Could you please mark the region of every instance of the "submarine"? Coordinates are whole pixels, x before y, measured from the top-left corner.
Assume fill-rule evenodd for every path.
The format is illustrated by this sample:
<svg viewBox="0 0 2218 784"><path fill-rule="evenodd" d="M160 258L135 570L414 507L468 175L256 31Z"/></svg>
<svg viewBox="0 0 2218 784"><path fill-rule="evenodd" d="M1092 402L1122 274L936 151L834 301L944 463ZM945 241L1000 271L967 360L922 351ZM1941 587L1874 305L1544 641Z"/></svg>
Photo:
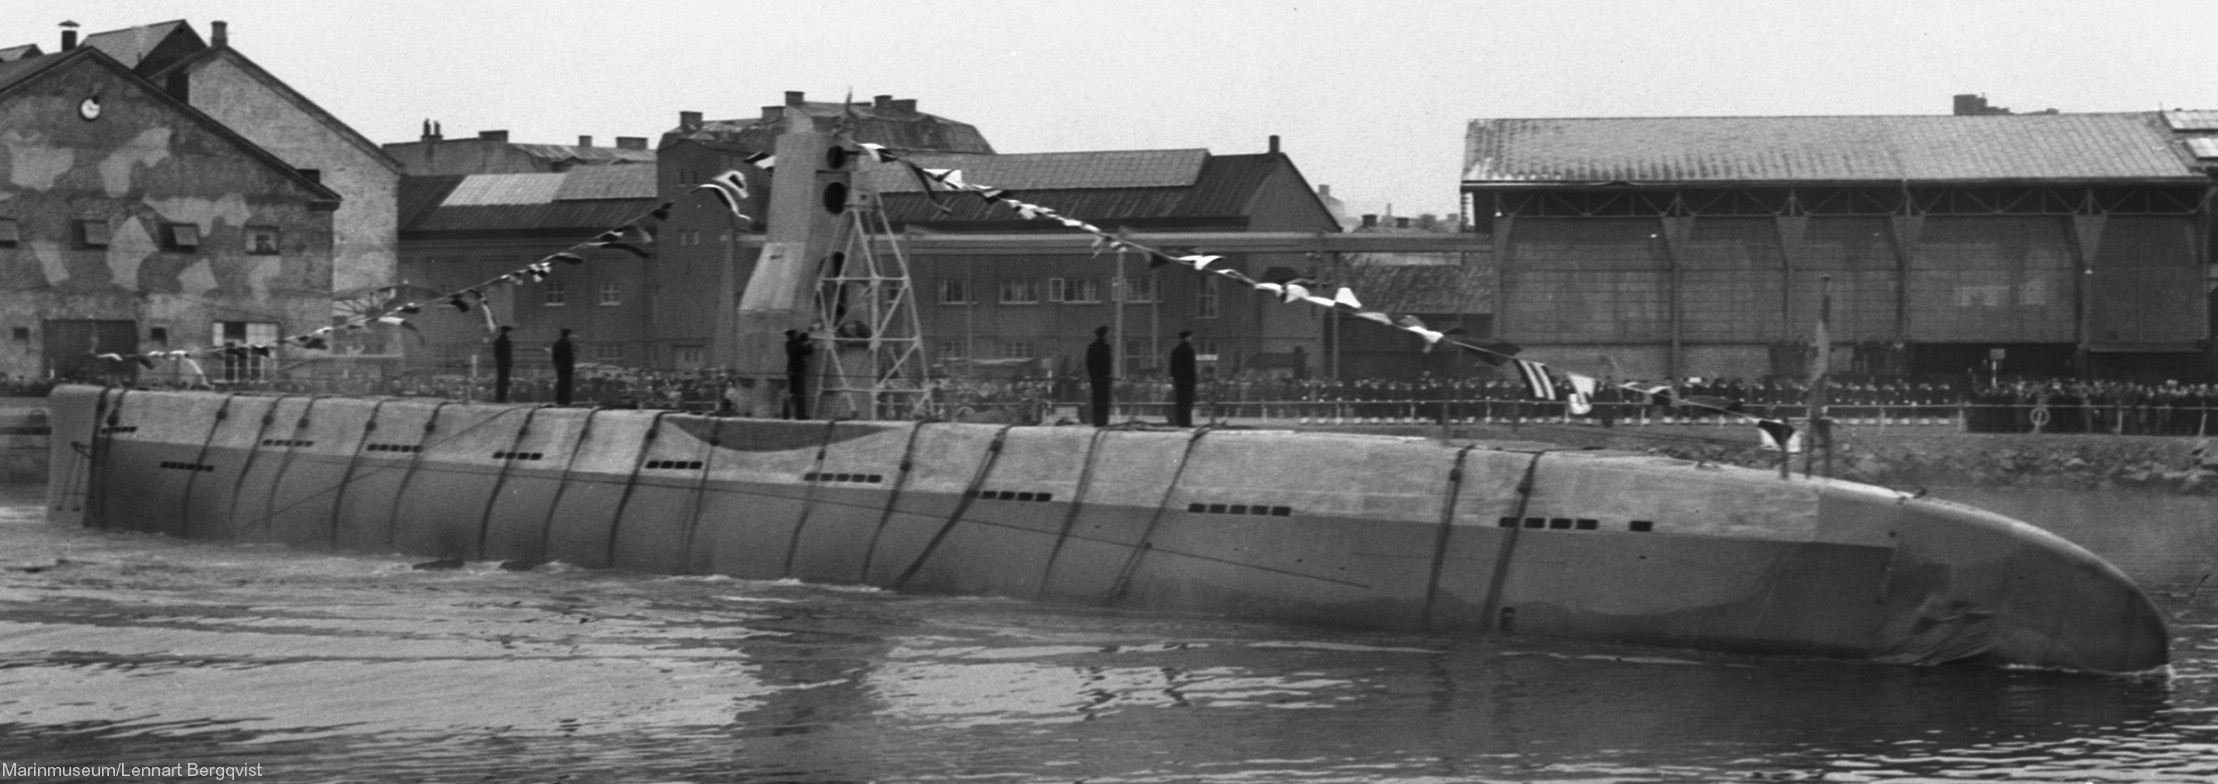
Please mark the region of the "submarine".
<svg viewBox="0 0 2218 784"><path fill-rule="evenodd" d="M1846 658L1913 665L1964 663L2134 674L2168 664L2166 618L2124 572L2084 549L2034 526L1983 510L1863 484L1625 452L1568 449L1538 444L1231 428L1036 426L886 419L776 420L784 360L778 334L822 321L828 252L846 193L818 192L811 165L779 166L769 194L769 235L734 319L740 368L758 374L740 416L446 400L60 386L50 396L50 516L89 527L327 550L830 583L1352 627L1574 638L1708 650ZM819 132L791 132L777 141L779 161L845 155ZM841 301L880 303L867 289Z"/></svg>

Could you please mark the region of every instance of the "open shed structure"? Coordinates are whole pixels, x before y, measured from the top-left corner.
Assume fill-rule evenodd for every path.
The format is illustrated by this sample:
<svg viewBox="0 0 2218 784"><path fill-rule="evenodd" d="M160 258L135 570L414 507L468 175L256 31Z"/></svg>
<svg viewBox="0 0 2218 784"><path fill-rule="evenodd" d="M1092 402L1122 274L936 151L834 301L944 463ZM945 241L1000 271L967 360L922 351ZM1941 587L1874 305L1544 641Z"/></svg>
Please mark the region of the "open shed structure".
<svg viewBox="0 0 2218 784"><path fill-rule="evenodd" d="M1463 189L1477 226L1490 234L1499 270L1497 333L1540 356L1574 364L1607 352L1629 375L1749 377L1800 372L1824 302L1829 301L1831 367L1880 374L1959 374L1971 368L2032 374L2209 375L2211 363L2211 177L2197 151L2211 145L2187 113L2148 112L2095 114L1542 119L1476 120L1469 125Z"/></svg>

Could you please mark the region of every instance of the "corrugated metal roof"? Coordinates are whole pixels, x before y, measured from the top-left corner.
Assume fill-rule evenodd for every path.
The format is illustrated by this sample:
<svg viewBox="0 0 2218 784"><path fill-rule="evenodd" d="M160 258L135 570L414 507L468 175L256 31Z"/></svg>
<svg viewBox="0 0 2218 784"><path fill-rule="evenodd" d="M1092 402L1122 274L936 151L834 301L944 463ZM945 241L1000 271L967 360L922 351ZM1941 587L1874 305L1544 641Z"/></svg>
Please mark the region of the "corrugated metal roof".
<svg viewBox="0 0 2218 784"><path fill-rule="evenodd" d="M2190 151L2200 160L2218 159L2218 137L2191 137L2185 140Z"/></svg>
<svg viewBox="0 0 2218 784"><path fill-rule="evenodd" d="M606 199L651 199L657 196L657 169L651 166L625 165L578 166L564 172L564 178L553 197L557 201Z"/></svg>
<svg viewBox="0 0 2218 784"><path fill-rule="evenodd" d="M442 202L444 207L546 204L553 201L566 177L566 173L525 173L521 174L479 174L466 176Z"/></svg>
<svg viewBox="0 0 2218 784"><path fill-rule="evenodd" d="M2137 180L2199 177L2171 144L2171 136L2150 113L2031 115L1536 119L1475 120L1467 133L1464 181L1472 183L1508 182L1973 181L2042 179Z"/></svg>
<svg viewBox="0 0 2218 784"><path fill-rule="evenodd" d="M523 143L511 143L511 148L528 156L553 161L574 160L590 164L623 163L650 163L656 160L655 151L650 150L597 146L583 147L570 145Z"/></svg>
<svg viewBox="0 0 2218 784"><path fill-rule="evenodd" d="M2168 127L2181 131L2218 131L2218 110L2184 110L2177 109L2161 112Z"/></svg>
<svg viewBox="0 0 2218 784"><path fill-rule="evenodd" d="M1196 182L1209 155L1206 149L1177 149L992 155L909 154L905 159L927 168L961 168L967 183L1022 191L1040 189L1102 189L1191 186ZM922 187L903 165L864 162L857 172L866 185L883 193L920 192Z"/></svg>

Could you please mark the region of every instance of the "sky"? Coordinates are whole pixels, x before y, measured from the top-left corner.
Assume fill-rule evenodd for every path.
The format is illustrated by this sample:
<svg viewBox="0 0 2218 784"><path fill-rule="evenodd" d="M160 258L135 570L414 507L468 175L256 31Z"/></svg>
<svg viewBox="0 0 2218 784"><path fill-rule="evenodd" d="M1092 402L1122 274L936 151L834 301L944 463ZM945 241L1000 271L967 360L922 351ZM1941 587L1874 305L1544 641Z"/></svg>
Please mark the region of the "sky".
<svg viewBox="0 0 2218 784"><path fill-rule="evenodd" d="M2209 0L1846 0L1572 0L1540 2L1177 0L944 2L933 0L195 0L8 0L0 3L0 46L33 42L54 51L61 21L76 20L89 33L181 18L207 38L212 20L228 21L232 46L376 142L413 141L428 118L452 138L503 128L517 142L574 143L579 135L659 137L687 110L715 119L750 118L796 89L813 101L914 97L920 110L976 126L999 153L1200 148L1219 154L1262 153L1273 134L1312 185L1329 185L1351 214L1456 213L1466 128L1471 119L1563 117L1948 114L1953 94L1974 92L2015 111L2095 112L2218 107L2218 60L2211 56L2218 4Z"/></svg>

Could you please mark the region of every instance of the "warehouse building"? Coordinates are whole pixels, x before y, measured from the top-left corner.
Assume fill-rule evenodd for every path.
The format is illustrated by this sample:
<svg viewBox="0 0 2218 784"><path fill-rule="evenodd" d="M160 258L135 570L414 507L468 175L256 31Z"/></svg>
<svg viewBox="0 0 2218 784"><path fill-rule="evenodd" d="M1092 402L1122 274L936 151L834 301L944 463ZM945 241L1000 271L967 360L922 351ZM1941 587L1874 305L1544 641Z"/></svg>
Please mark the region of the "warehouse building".
<svg viewBox="0 0 2218 784"><path fill-rule="evenodd" d="M2211 376L2211 163L2218 158L2218 119L2192 112L2015 115L1521 119L1475 120L1468 129L1463 190L1477 230L1489 233L1498 269L1496 332L1539 358L1576 370L1627 377L1757 377L1805 372L1817 321L1827 319L1831 369L1874 374L2090 374L2118 377Z"/></svg>

